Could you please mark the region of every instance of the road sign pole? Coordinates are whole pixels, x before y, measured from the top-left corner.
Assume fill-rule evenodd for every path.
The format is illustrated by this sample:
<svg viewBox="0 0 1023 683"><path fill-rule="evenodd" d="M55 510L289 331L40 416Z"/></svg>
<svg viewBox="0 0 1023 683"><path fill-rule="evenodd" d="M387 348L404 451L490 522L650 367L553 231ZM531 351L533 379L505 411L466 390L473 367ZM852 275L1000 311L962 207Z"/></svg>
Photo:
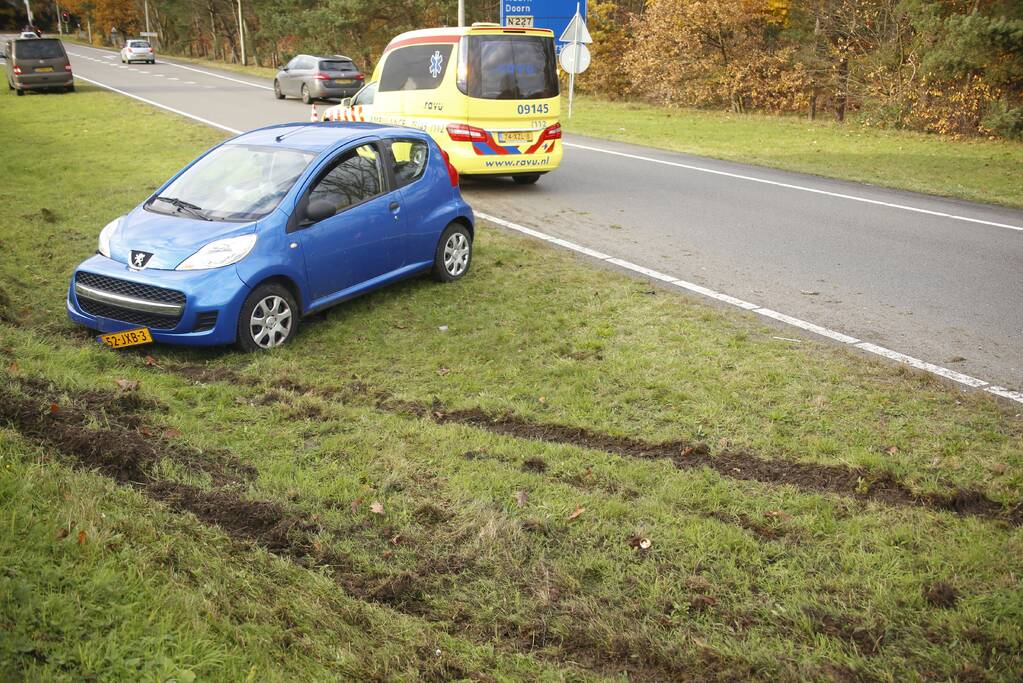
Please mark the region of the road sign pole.
<svg viewBox="0 0 1023 683"><path fill-rule="evenodd" d="M26 9L28 20L28 26L34 26L34 20L30 5L28 0L24 0L24 4Z"/></svg>
<svg viewBox="0 0 1023 683"><path fill-rule="evenodd" d="M458 0L458 27L465 27L465 0Z"/></svg>
<svg viewBox="0 0 1023 683"><path fill-rule="evenodd" d="M241 61L242 65L247 65L247 59L245 49L244 30L244 26L241 0L238 0L238 13L239 33L239 37L241 57Z"/></svg>
<svg viewBox="0 0 1023 683"><path fill-rule="evenodd" d="M147 33L151 32L150 26L149 9L148 4L148 0L144 0L145 21L145 25Z"/></svg>
<svg viewBox="0 0 1023 683"><path fill-rule="evenodd" d="M580 33L581 21L577 21L574 32L573 42L570 49L574 49L574 64L578 65L580 58ZM570 74L569 93L569 105L568 118L572 117L574 94L574 89L575 71L578 69L573 69ZM580 3L577 3L576 10L576 16L580 17Z"/></svg>
<svg viewBox="0 0 1023 683"><path fill-rule="evenodd" d="M55 2L56 15L58 26L58 31L60 35L63 35L63 27L60 8L59 2Z"/></svg>

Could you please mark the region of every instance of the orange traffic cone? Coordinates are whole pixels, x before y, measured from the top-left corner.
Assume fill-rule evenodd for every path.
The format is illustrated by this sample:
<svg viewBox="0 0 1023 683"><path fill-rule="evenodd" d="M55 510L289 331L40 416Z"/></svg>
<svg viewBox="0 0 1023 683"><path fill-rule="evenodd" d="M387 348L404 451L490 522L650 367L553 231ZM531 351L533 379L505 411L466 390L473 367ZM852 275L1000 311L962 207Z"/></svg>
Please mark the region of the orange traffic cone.
<svg viewBox="0 0 1023 683"><path fill-rule="evenodd" d="M316 123L320 121L315 103L313 103L311 107L310 122Z"/></svg>

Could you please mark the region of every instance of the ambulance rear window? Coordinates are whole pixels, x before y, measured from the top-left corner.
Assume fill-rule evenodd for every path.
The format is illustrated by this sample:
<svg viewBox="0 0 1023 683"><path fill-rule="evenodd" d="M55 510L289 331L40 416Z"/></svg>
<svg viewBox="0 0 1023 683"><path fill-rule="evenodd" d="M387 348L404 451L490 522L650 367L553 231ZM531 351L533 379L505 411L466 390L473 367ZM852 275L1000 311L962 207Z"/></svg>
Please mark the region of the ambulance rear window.
<svg viewBox="0 0 1023 683"><path fill-rule="evenodd" d="M463 39L460 51L466 67L459 72L465 74L465 79L459 81L459 89L471 97L495 100L518 99L539 99L556 97L559 93L554 42L548 37L513 34L474 35Z"/></svg>
<svg viewBox="0 0 1023 683"><path fill-rule="evenodd" d="M424 44L399 48L394 50L387 55L379 83L378 92L420 90L436 89L440 84L447 70L449 59L453 48L453 44Z"/></svg>

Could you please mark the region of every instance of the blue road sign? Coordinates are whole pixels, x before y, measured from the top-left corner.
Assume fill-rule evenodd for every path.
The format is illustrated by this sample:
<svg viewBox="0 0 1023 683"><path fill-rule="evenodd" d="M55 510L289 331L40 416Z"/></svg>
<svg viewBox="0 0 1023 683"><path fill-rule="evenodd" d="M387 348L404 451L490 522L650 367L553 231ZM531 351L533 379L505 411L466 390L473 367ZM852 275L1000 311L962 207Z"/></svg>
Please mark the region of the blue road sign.
<svg viewBox="0 0 1023 683"><path fill-rule="evenodd" d="M558 40L576 12L577 3L584 21L586 17L586 0L500 0L500 24L507 26L529 26L553 30L556 48L559 53L564 44Z"/></svg>

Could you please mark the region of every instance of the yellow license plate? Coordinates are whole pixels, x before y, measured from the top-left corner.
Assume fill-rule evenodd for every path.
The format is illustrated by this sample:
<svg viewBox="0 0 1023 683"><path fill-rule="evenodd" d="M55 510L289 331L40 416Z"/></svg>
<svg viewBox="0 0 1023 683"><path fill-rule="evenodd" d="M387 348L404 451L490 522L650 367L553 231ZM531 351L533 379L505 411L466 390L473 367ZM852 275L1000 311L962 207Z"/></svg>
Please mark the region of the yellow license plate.
<svg viewBox="0 0 1023 683"><path fill-rule="evenodd" d="M98 338L100 342L112 348L118 348L149 343L153 341L150 331L145 327L120 332L101 335Z"/></svg>
<svg viewBox="0 0 1023 683"><path fill-rule="evenodd" d="M527 142L532 141L533 136L531 132L508 132L504 133L499 133L499 141L503 142L506 141L525 141Z"/></svg>
<svg viewBox="0 0 1023 683"><path fill-rule="evenodd" d="M53 67L39 67L35 69L36 74L37 73L44 73L53 72Z"/></svg>
<svg viewBox="0 0 1023 683"><path fill-rule="evenodd" d="M335 82L337 84L346 85L350 85L354 82L350 79L336 79Z"/></svg>

